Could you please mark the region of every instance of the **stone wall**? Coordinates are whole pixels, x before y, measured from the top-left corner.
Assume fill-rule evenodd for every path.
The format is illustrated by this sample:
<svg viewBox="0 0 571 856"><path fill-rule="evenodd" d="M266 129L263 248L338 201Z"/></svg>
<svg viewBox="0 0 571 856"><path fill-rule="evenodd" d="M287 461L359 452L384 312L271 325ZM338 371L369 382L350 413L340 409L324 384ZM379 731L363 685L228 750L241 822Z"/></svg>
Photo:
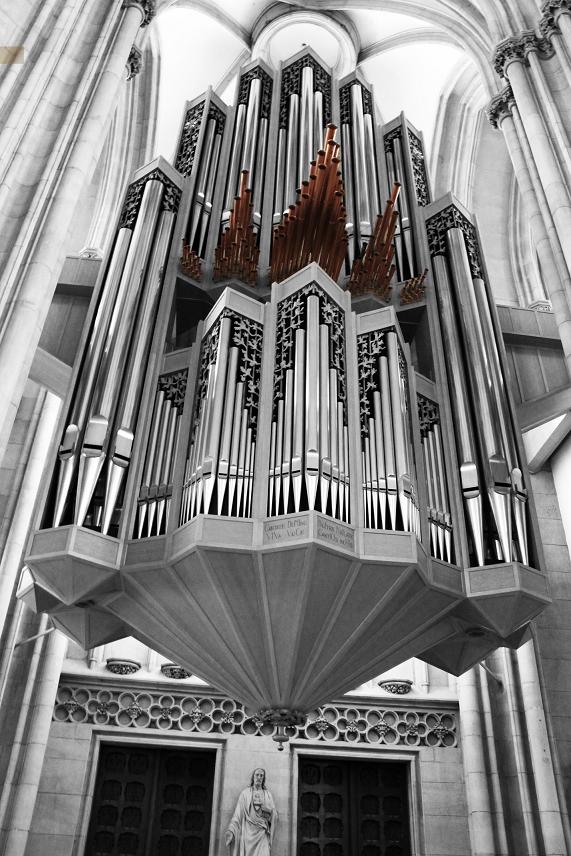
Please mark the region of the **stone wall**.
<svg viewBox="0 0 571 856"><path fill-rule="evenodd" d="M469 856L461 751L457 742L457 708L455 704L414 706L392 696L381 706L379 700L348 699L309 715L310 724L297 731L281 753L263 725L232 701L213 694L189 696L191 689L141 685L138 691L128 682L84 683L63 677L59 691L26 856L81 856L86 835L99 745L110 740L147 746L218 749L213 812L215 836L209 853L225 853L223 838L240 792L248 783L253 768L266 768L268 783L281 818L271 856L290 856L294 851L298 756L309 753L330 758L357 758L361 760L400 761L410 766L412 853L425 856Z"/></svg>

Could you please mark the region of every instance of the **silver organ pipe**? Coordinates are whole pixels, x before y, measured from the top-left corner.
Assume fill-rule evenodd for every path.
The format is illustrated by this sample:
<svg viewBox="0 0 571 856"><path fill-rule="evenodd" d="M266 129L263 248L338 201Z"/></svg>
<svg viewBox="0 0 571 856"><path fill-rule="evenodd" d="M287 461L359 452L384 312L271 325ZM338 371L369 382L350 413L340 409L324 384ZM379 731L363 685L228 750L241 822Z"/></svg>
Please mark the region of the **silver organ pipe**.
<svg viewBox="0 0 571 856"><path fill-rule="evenodd" d="M355 210L358 215L359 232L362 240L370 236L372 231L369 198L369 191L367 177L367 158L365 148L365 127L361 86L356 82L350 87L351 110L353 137L353 150Z"/></svg>
<svg viewBox="0 0 571 856"><path fill-rule="evenodd" d="M406 359L395 329L395 317L391 309L368 313L358 320L357 353L360 401L363 495L366 512L366 524L367 528L411 531L420 537L415 488L416 479L412 445L412 430L410 424Z"/></svg>
<svg viewBox="0 0 571 856"><path fill-rule="evenodd" d="M293 292L278 303L276 361L271 442L275 449L270 456L270 485L268 511L270 515L317 509L343 520L349 520L349 469L348 438L346 422L344 340L341 331L332 327L332 317L342 322L343 310L325 293L314 287Z"/></svg>
<svg viewBox="0 0 571 856"><path fill-rule="evenodd" d="M440 429L440 417L438 405L423 396L418 395L418 404L422 446L426 478L428 499L428 515L431 540L431 551L433 556L447 562L453 562L451 517Z"/></svg>
<svg viewBox="0 0 571 856"><path fill-rule="evenodd" d="M123 382L125 394L119 405L115 418L115 425L113 429L114 439L111 443L107 468L107 478L102 523L102 532L106 534L110 525L123 479L131 460L132 450L135 437L135 429L146 370L146 355L149 351L154 328L154 324L162 282L162 274L173 232L175 214L170 210L161 213L147 272L143 281L143 292L140 306L136 321L137 333Z"/></svg>
<svg viewBox="0 0 571 856"><path fill-rule="evenodd" d="M377 216L381 211L381 205L380 190L377 171L377 158L374 134L374 130L373 117L371 112L364 112L365 153L366 161L367 185L369 193L369 220L372 229Z"/></svg>
<svg viewBox="0 0 571 856"><path fill-rule="evenodd" d="M157 216L163 192L162 184L157 180L145 184L140 212L118 293L114 316L108 330L106 346L97 376L81 453L78 481L78 492L75 522L79 525L83 524L108 452L109 435L120 389L122 374L121 369L133 330L138 294L136 286L144 274L151 248L154 222ZM128 454L129 437L126 436L124 453ZM111 494L116 486L111 484Z"/></svg>
<svg viewBox="0 0 571 856"><path fill-rule="evenodd" d="M451 228L447 233L451 270L456 289L458 311L461 321L463 335L470 357L466 360L477 412L476 432L481 448L481 463L493 517L499 540L500 552L497 559L511 560L511 518L509 488L510 484L507 464L500 431L500 417L493 397L488 354L470 304L470 294L472 287L471 273L463 232L458 228Z"/></svg>
<svg viewBox="0 0 571 856"><path fill-rule="evenodd" d="M105 340L109 326L132 234L131 228L119 228L105 280L105 291L100 300L94 322L91 335L76 389L69 422L66 426L58 452L57 483L53 525L57 527L61 524L70 493L74 473L78 460L80 433L85 423L91 396L100 362L105 346Z"/></svg>
<svg viewBox="0 0 571 856"><path fill-rule="evenodd" d="M282 216L296 200L296 192L309 173L310 164L315 158L317 149L321 146L326 125L331 119L331 77L313 58L308 56L295 61L283 68L280 98L280 125L278 135L278 149L276 163L276 179L274 195L274 223L279 222Z"/></svg>
<svg viewBox="0 0 571 856"><path fill-rule="evenodd" d="M194 208L192 215L189 221L188 232L188 242L191 247L195 246L198 232L198 247L202 247L201 232L203 231L201 221L203 219L202 214L205 213L206 197L206 189L216 135L216 120L210 119L207 124L206 132L200 159L196 183L196 188Z"/></svg>
<svg viewBox="0 0 571 856"><path fill-rule="evenodd" d="M296 190L298 186L297 179L297 157L299 126L299 95L292 93L289 100L289 112L287 134L286 165L284 181L284 190L282 200L282 212L285 212L290 204L294 203L296 196Z"/></svg>
<svg viewBox="0 0 571 856"><path fill-rule="evenodd" d="M249 94L247 106L244 136L243 152L241 160L241 170L246 170L252 178L254 171L256 145L258 138L258 131L259 113L262 81L258 78L253 78L250 83ZM237 193L237 187L234 192Z"/></svg>
<svg viewBox="0 0 571 856"><path fill-rule="evenodd" d="M484 543L481 488L470 408L464 375L464 370L460 344L453 309L453 297L446 258L442 255L436 255L433 261L444 344L446 349L448 369L448 383L455 424L459 463L459 472L466 516L468 520L478 566L484 564Z"/></svg>
<svg viewBox="0 0 571 856"><path fill-rule="evenodd" d="M473 277L473 284L475 299L476 317L481 329L481 337L488 347L492 377L492 386L500 422L500 428L509 471L512 508L515 525L515 537L521 561L525 564L529 564L529 552L526 513L527 491L524 485L522 469L514 434L514 428L509 408L508 390L496 341L496 335L493 325L485 283L481 277Z"/></svg>
<svg viewBox="0 0 571 856"><path fill-rule="evenodd" d="M315 142L313 138L314 126L314 78L312 66L306 66L301 73L301 87L299 113L299 152L297 160L297 177L296 188L301 186L302 181L306 178L309 164L315 157L315 150L321 143L321 136Z"/></svg>
<svg viewBox="0 0 571 856"><path fill-rule="evenodd" d="M234 200L238 190L239 183L239 179L241 172L241 156L243 136L246 117L247 107L246 103L239 103L236 109L236 115L234 128L232 149L228 173L228 179L224 207L223 221L229 219Z"/></svg>
<svg viewBox="0 0 571 856"><path fill-rule="evenodd" d="M226 304L223 294L213 311L214 317L201 342L199 375L194 396L193 419L186 460L180 521L181 526L200 513L233 516L246 516L250 515L255 461L255 440L262 332L261 322L257 318L260 313L260 304L231 292L225 292L230 302ZM254 317L246 316L233 308L233 302L251 312Z"/></svg>

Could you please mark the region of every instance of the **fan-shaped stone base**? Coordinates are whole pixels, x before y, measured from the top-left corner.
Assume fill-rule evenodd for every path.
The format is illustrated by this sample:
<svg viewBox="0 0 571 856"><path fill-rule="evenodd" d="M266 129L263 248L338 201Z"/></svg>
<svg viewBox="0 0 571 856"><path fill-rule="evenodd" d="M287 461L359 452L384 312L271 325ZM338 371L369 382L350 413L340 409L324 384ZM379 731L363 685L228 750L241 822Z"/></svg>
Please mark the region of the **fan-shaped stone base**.
<svg viewBox="0 0 571 856"><path fill-rule="evenodd" d="M465 570L428 558L415 536L408 533L359 531L312 511L259 522L201 516L169 536L129 542L119 570L117 566L117 540L75 527L37 533L28 562L41 587L48 588L52 601L34 587L35 607L47 610L62 629L86 647L123 635L133 635L250 707L308 710L415 655L457 674L508 641L548 602L545 578L536 571L515 563Z"/></svg>

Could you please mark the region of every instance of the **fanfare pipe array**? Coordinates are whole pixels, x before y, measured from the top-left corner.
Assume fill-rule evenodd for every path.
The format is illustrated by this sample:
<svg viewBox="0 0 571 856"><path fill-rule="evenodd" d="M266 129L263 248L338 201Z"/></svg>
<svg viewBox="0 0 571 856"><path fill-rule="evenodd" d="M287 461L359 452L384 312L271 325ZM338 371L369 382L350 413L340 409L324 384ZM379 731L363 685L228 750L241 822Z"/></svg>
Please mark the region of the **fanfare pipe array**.
<svg viewBox="0 0 571 856"><path fill-rule="evenodd" d="M259 249L257 245L257 238L252 225L253 204L251 202L251 191L248 185L249 173L243 170L240 185L240 193L235 198L228 226L223 229L218 246L215 251L215 261L213 274L215 281L234 277L250 284L254 284L256 280L259 255Z"/></svg>
<svg viewBox="0 0 571 856"><path fill-rule="evenodd" d="M447 562L453 562L452 537L452 523L448 493L438 405L423 396L417 395L422 448L427 489L431 552L433 556Z"/></svg>
<svg viewBox="0 0 571 856"><path fill-rule="evenodd" d="M463 229L455 227L447 231L446 238L461 328L469 357L467 364L477 414L476 427L480 451L482 475L496 532L492 549L496 559L508 562L515 558L527 562L528 552L525 512L526 496L511 423L505 400L505 385L483 282L480 277L474 276L468 255ZM516 524L514 532L512 514Z"/></svg>
<svg viewBox="0 0 571 856"><path fill-rule="evenodd" d="M316 286L305 286L278 303L274 405L270 436L270 457L268 495L268 516L318 509L344 522L350 522L349 436L347 423L345 363L345 336L344 309Z"/></svg>
<svg viewBox="0 0 571 856"><path fill-rule="evenodd" d="M60 446L53 526L61 525L67 502L75 505L73 520L78 525L84 524L105 464L107 468L105 480L103 506L96 509L89 522L106 533L111 524L126 471L131 459L135 429L146 370L146 365L166 260L168 254L180 192L158 169L128 188L125 225L120 229L113 251L88 347L71 407L70 417ZM128 211L130 203L137 209L133 218ZM77 489L71 489L77 472Z"/></svg>
<svg viewBox="0 0 571 856"><path fill-rule="evenodd" d="M334 138L336 129L335 125L329 125L326 134L324 149L319 150L316 161L312 161L309 178L303 181L295 204L285 213L281 224L274 229L270 275L272 280L279 283L312 261L317 262L335 281L338 277L346 253L347 239L345 228L345 210L343 202L343 185L338 167L340 162L339 147Z"/></svg>
<svg viewBox="0 0 571 856"><path fill-rule="evenodd" d="M385 135L385 155L389 182L392 186L396 181L403 186L398 205L398 217L395 237L397 280L403 281L414 276L415 258L409 206L410 195L407 186L407 177L404 164L408 154L403 144L402 125Z"/></svg>
<svg viewBox="0 0 571 856"><path fill-rule="evenodd" d="M373 235L366 246L362 255L353 262L349 283L349 289L353 295L372 293L384 300L388 299L390 295L390 283L395 271L395 266L392 262L394 254L394 238L398 215L395 207L400 191L400 184L395 183L383 214L378 215Z"/></svg>
<svg viewBox="0 0 571 856"><path fill-rule="evenodd" d="M208 115L204 137L198 156L196 182L194 186L193 202L190 212L185 241L198 258L204 258L211 217L215 186L218 170L223 135L221 125L214 111L210 110Z"/></svg>
<svg viewBox="0 0 571 856"><path fill-rule="evenodd" d="M183 238L182 254L180 260L180 268L183 273L191 278L199 281L202 275L201 260L195 252Z"/></svg>
<svg viewBox="0 0 571 856"><path fill-rule="evenodd" d="M422 274L420 274L410 279L403 283L400 293L400 301L401 305L409 305L424 299L425 289L424 283L429 269L425 269Z"/></svg>
<svg viewBox="0 0 571 856"><path fill-rule="evenodd" d="M261 306L256 304L252 318L231 310L222 303L212 310L210 326L202 341L199 376L195 393L192 430L185 470L180 521L181 526L200 513L244 517L251 516L256 445L257 418L262 341Z"/></svg>
<svg viewBox="0 0 571 856"><path fill-rule="evenodd" d="M141 538L163 534L167 528L170 514L175 454L179 440L180 424L186 389L187 369L176 373L159 377L148 440L143 464L142 477L137 504L137 514L134 537Z"/></svg>
<svg viewBox="0 0 571 856"><path fill-rule="evenodd" d="M365 527L376 529L410 531L420 536L420 520L415 487L415 469L413 457L408 385L406 361L394 327L394 316L368 313L371 317L364 321L358 316L359 328L367 327L366 332L358 333L357 344L360 399L362 484Z"/></svg>

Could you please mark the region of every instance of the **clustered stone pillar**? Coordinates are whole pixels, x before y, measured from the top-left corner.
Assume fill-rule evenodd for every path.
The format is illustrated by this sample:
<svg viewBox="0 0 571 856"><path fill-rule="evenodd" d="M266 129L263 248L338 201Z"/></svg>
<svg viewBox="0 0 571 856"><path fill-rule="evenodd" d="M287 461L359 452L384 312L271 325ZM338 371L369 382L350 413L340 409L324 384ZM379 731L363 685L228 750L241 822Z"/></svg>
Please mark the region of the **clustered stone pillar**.
<svg viewBox="0 0 571 856"><path fill-rule="evenodd" d="M507 86L491 103L488 113L491 123L502 130L512 162L516 179L531 228L534 242L551 302L569 372L571 378L571 309L568 297L571 293L571 277L564 258L539 176L519 114L511 87Z"/></svg>
<svg viewBox="0 0 571 856"><path fill-rule="evenodd" d="M541 36L530 30L503 40L495 50L494 69L509 84L490 103L488 114L491 123L503 131L522 197L529 218L545 284L559 331L570 377L571 376L571 163L568 130L551 93L542 64L552 60L557 63L566 80L571 80L571 64L568 39L571 35L571 0L547 0L542 9L543 13L539 28Z"/></svg>
<svg viewBox="0 0 571 856"><path fill-rule="evenodd" d="M139 28L150 21L154 7L153 0L124 0L123 4L108 4L107 16L100 16L102 31L92 44L91 53L81 56L82 71L94 73L93 86L80 109L73 101L65 113L55 147L50 154L38 186L38 193L51 189L44 199L45 212L35 218L32 225L24 217L20 231L4 264L4 272L0 282L0 372L3 390L3 405L0 417L0 450L5 448L53 294L65 252L65 241L81 191L92 175L104 140L106 125L115 107L120 87L126 78L126 65ZM62 59L77 67L79 47L73 37L77 21L70 17L58 21L65 37L68 28ZM6 193L18 194L18 152L4 170L3 187ZM30 121L28 129L20 129L19 148L28 148L27 137L48 132ZM48 105L42 102L44 88L38 87L35 113L45 116ZM49 97L58 102L58 93L51 88ZM16 134L18 121L14 118L12 132ZM52 110L57 117L59 104L55 103ZM93 6L86 2L87 13ZM30 56L35 46L29 45ZM62 100L66 88L62 85ZM71 53L66 59L65 50Z"/></svg>

